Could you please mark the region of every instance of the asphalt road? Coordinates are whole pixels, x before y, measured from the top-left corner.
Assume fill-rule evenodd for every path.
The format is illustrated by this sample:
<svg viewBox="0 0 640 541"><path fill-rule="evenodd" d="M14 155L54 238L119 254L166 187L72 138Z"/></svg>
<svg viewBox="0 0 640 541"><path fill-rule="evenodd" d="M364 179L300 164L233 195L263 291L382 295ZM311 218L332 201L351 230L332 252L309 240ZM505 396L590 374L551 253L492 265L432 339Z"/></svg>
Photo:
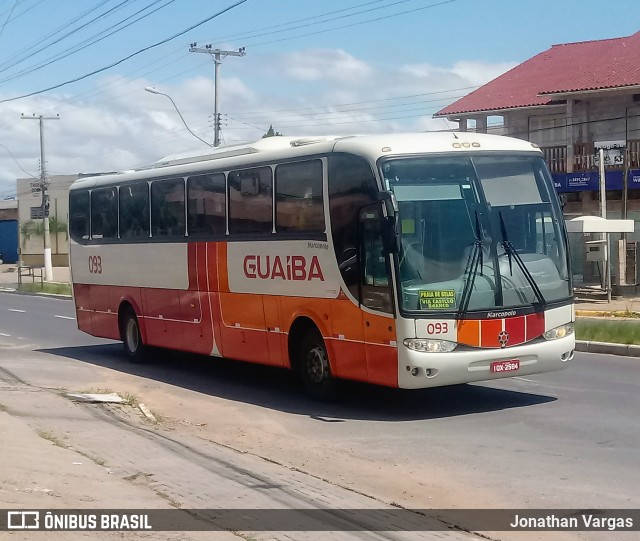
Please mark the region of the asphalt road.
<svg viewBox="0 0 640 541"><path fill-rule="evenodd" d="M304 468L326 478L337 475L364 492L381 490L384 472L392 472L392 483L387 476L387 501L397 501L406 493L404 504L417 503L416 507L475 507L612 509L640 507L640 359L578 353L567 371L450 388L405 392L347 383L339 402L319 405L302 395L294 379L282 370L173 354L162 355L151 365L133 365L126 362L120 351L121 345L88 336L76 330L71 301L0 293L0 346L31 348L47 356L35 371L21 367L26 378L49 379L54 387L60 377L54 363L75 368L80 386L84 367L106 368L133 382L152 398L162 395L169 409L173 400L194 425L208 404L233 413L233 424L242 432L257 434L260 441L232 439L228 434L231 420L206 418L211 427L217 426L216 440L282 463L290 459L294 468ZM321 457L341 455L355 458L347 471ZM305 445L310 449L306 461L294 459ZM266 432L280 436L279 444L267 441ZM67 389L75 380L67 374Z"/></svg>

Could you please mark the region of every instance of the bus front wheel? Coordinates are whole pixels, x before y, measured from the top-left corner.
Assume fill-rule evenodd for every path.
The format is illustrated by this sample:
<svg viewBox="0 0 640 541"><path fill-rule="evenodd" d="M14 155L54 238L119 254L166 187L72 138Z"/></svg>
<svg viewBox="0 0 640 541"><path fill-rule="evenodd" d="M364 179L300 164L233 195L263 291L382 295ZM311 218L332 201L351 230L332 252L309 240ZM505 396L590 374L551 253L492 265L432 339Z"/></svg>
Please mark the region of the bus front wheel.
<svg viewBox="0 0 640 541"><path fill-rule="evenodd" d="M134 362L140 362L144 361L146 350L145 346L142 340L138 319L133 309L129 308L123 314L121 325L121 333L125 352L129 359Z"/></svg>
<svg viewBox="0 0 640 541"><path fill-rule="evenodd" d="M335 381L332 377L326 347L321 336L316 330L308 331L301 342L298 369L306 390L311 397L320 400L326 400L332 397L335 392Z"/></svg>

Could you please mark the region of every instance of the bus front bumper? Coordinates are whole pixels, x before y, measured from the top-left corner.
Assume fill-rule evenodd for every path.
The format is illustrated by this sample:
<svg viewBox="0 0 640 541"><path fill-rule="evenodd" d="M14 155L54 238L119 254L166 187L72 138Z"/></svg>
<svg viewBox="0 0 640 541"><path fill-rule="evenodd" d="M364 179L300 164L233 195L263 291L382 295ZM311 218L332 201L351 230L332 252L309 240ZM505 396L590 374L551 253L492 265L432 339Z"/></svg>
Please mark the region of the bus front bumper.
<svg viewBox="0 0 640 541"><path fill-rule="evenodd" d="M449 385L527 375L564 369L573 358L575 347L575 334L551 341L529 343L505 349L459 348L447 353L429 353L410 350L401 343L398 347L399 354L398 383L399 388L414 389ZM500 361L518 361L518 368L514 370L491 372L491 364ZM506 363L508 367L513 367L515 363Z"/></svg>

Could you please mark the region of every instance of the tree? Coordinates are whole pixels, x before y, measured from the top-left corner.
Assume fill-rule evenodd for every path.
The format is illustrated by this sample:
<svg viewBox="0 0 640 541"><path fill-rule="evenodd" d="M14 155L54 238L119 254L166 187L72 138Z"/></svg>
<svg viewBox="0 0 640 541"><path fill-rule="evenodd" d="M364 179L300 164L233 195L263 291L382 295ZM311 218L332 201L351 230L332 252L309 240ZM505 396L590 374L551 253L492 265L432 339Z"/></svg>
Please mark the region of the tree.
<svg viewBox="0 0 640 541"><path fill-rule="evenodd" d="M261 137L264 138L276 136L282 136L282 134L274 130L272 125L270 125L269 130Z"/></svg>
<svg viewBox="0 0 640 541"><path fill-rule="evenodd" d="M44 236L44 224L43 220L30 220L22 223L21 228L22 245L24 246L26 242L33 236ZM56 217L52 216L49 219L50 234L67 233L67 224L57 219ZM68 240L68 235L66 235L66 236Z"/></svg>

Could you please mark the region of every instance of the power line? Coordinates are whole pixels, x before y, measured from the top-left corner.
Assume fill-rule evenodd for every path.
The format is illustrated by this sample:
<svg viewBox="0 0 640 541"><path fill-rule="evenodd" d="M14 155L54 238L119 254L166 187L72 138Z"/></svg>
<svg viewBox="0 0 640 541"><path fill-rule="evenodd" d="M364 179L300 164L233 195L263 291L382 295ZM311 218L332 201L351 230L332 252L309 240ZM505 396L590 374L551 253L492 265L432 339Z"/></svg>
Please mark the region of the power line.
<svg viewBox="0 0 640 541"><path fill-rule="evenodd" d="M142 53L169 42L210 21L246 2L248 0L238 0L238 1L193 25L171 36L153 44L138 50L108 65L72 79L63 82L43 89L18 96L1 100L0 103L4 103L14 101L28 97L41 94L87 78L110 69Z"/></svg>
<svg viewBox="0 0 640 541"><path fill-rule="evenodd" d="M53 56L43 60L38 64L29 68L26 68L20 72L0 80L0 83L8 82L37 71L44 67L48 67L57 62L100 42L109 37L127 28L162 9L176 0L169 0L164 4L132 21L125 25L121 26L120 25L163 0L155 0L152 4L148 5L122 20L97 34ZM130 0L126 0L116 7L123 5Z"/></svg>
<svg viewBox="0 0 640 541"><path fill-rule="evenodd" d="M236 115L241 115L262 114L260 113L270 114L284 112L310 111L316 109L336 108L346 106L357 105L404 99L427 96L437 95L452 92L458 92L464 90L479 88L475 84L474 86L464 87L453 89L414 94L375 99L376 100L368 100L338 104L332 104L302 108L286 109L282 109L267 111L239 112L238 111L230 113ZM455 96L453 99L458 99Z"/></svg>
<svg viewBox="0 0 640 541"><path fill-rule="evenodd" d="M47 40L62 31L69 28L69 27L105 4L112 0L103 0L98 5L84 12L70 21L50 32L45 36L34 42L21 52L17 53L12 57L4 61L0 66L3 69L7 69L16 65L16 64L25 60L31 56L30 53L36 49L36 53L58 42L59 40L50 43L46 43ZM61 39L70 35L78 30L72 30ZM9 63L15 60L14 64L9 64Z"/></svg>
<svg viewBox="0 0 640 541"><path fill-rule="evenodd" d="M0 35L3 33L5 28L13 13L13 12L17 5L21 0L14 0L14 2L8 13L7 17L2 25L0 29Z"/></svg>
<svg viewBox="0 0 640 541"><path fill-rule="evenodd" d="M603 122L610 122L610 121L640 118L640 113L622 116L615 116L587 121L580 121L568 123L563 127L571 127L590 123L593 124ZM395 120L406 118L417 118L425 115L409 115L405 116L382 119L373 119L367 122L379 122ZM157 144L157 138L152 140L151 138L144 143L130 148L142 148ZM306 126L315 127L321 125L340 125L354 123L358 123L359 121L349 122L320 124L316 123L301 125ZM535 133L557 129L557 127L545 127L528 130L528 133ZM262 131L267 131L261 127L252 125L229 116L233 120L244 124L252 128ZM29 195L24 193L11 190L2 190L0 194L4 194ZM510 135L524 134L524 132L515 132ZM32 175L23 170L28 176L34 176ZM294 128L294 126L289 126L289 128ZM237 128L228 128L232 130Z"/></svg>
<svg viewBox="0 0 640 541"><path fill-rule="evenodd" d="M375 0L358 5L349 7L310 17L296 20L235 35L218 38L219 42L230 40L237 40L254 38L281 32L285 32L298 29L342 19L382 9L415 0L397 0L385 5L367 9L354 13L347 14L312 23L303 24L289 28L281 29L284 27L298 23L308 21L351 10L364 6L379 3L384 0ZM262 32L256 34L255 32Z"/></svg>
<svg viewBox="0 0 640 541"><path fill-rule="evenodd" d="M274 40L261 42L252 44L253 47L263 45L281 42L310 36L333 31L352 27L387 19L394 17L432 8L458 1L456 0L443 0L443 1L426 6L403 11L375 18L330 28L317 31L278 39ZM251 39L249 36L244 39Z"/></svg>
<svg viewBox="0 0 640 541"><path fill-rule="evenodd" d="M12 159L23 172L29 176L33 178L39 178L25 170L15 157L9 148L3 144L0 143L0 147L4 148Z"/></svg>

